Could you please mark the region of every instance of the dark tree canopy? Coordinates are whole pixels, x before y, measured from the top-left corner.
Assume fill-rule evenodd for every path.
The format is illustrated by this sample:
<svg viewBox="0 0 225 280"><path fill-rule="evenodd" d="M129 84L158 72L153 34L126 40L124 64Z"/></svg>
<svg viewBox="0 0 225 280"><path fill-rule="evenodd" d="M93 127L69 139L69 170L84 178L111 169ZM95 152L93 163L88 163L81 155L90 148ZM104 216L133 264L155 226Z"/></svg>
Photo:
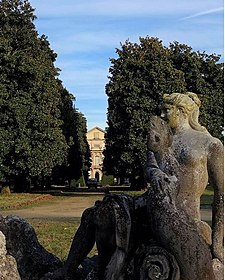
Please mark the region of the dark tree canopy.
<svg viewBox="0 0 225 280"><path fill-rule="evenodd" d="M223 84L222 82L223 72L221 64L217 64L219 57L215 55L209 56L204 53L194 52L190 47L177 43L171 44L169 48L165 47L159 39L146 37L148 38L140 38L139 44L126 41L116 52L119 58L111 59L111 63L109 81L106 87L106 93L108 97L108 126L106 136L106 145L104 167L107 173L120 177L130 177L133 187L144 183L143 168L146 158L146 138L149 120L153 114L159 114L163 94L165 93L193 91L199 94L203 104L203 108L201 118L202 124L207 126L211 133L216 136L221 138L221 134L223 127L222 103L223 97ZM216 132L213 127L214 120L218 123ZM216 109L216 118L213 118L212 111Z"/></svg>
<svg viewBox="0 0 225 280"><path fill-rule="evenodd" d="M53 179L56 183L68 181L70 185L72 179L78 180L82 175L87 181L88 171L91 165L90 160L90 154L89 145L86 138L87 128L86 120L84 116L81 112L78 112L74 106L74 97L67 90L62 87L61 96L62 100L61 111L61 117L63 121L62 127L63 133L66 139L67 143L69 147L67 156L67 160L61 165L54 168L53 173Z"/></svg>
<svg viewBox="0 0 225 280"><path fill-rule="evenodd" d="M170 45L171 58L175 68L183 71L186 85L186 91L190 91L198 94L202 103L200 115L200 123L206 127L213 136L218 138L223 142L224 118L224 76L223 63L219 63L220 55L214 55L216 54L209 55L204 52L202 53L193 51L192 48L184 44L180 44L177 42Z"/></svg>
<svg viewBox="0 0 225 280"><path fill-rule="evenodd" d="M69 119L75 119L70 123L66 124L67 120L61 113L63 105L73 109L72 104L71 96L63 97L63 86L57 77L59 74L59 69L54 66L56 55L50 47L47 37L43 35L39 37L33 22L35 18L33 9L27 0L0 0L0 121L1 125L0 132L0 181L4 182L15 181L21 191L26 182L32 179L43 177L50 176L53 168L58 165L64 164L68 158L68 153L71 149L70 137L74 132L75 122L80 125L75 116L77 112L70 110L71 115ZM69 98L66 106L65 103L65 98ZM73 152L77 157L78 150Z"/></svg>

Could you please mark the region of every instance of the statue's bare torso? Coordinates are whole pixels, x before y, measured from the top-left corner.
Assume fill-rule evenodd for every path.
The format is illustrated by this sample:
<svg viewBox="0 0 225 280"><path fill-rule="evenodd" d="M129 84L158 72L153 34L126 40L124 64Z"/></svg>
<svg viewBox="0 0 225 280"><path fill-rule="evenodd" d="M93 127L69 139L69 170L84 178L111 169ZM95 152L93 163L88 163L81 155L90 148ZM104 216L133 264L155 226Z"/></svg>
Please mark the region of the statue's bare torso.
<svg viewBox="0 0 225 280"><path fill-rule="evenodd" d="M204 191L207 185L209 177L208 174L208 156L211 145L217 141L210 135L202 132L194 131L193 129L189 129L189 130L174 136L173 142L171 147L175 157L179 165L179 168L176 175L178 179L178 188L177 201L182 208L193 218L199 220L200 218L200 198Z"/></svg>

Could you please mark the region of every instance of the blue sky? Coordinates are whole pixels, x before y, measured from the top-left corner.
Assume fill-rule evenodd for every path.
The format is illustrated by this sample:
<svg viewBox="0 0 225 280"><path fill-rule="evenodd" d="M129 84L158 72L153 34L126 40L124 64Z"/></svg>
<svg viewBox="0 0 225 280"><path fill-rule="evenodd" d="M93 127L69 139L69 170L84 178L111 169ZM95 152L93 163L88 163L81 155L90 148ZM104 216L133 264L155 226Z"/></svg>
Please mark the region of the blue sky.
<svg viewBox="0 0 225 280"><path fill-rule="evenodd" d="M223 55L224 47L223 0L115 0L111 1L103 0L29 0L35 11L36 18L35 23L39 35L45 34L48 38L52 49L57 53L58 57L55 65L61 69L60 77L65 88L76 97L76 106L87 118L88 130L97 125L104 129L106 125L107 99L105 88L108 78L110 63L110 58L117 58L115 50L128 39L132 42L138 42L140 37L157 37L162 40L164 45L168 46L170 42L176 41L189 45L196 51L204 51L208 54L214 53Z"/></svg>

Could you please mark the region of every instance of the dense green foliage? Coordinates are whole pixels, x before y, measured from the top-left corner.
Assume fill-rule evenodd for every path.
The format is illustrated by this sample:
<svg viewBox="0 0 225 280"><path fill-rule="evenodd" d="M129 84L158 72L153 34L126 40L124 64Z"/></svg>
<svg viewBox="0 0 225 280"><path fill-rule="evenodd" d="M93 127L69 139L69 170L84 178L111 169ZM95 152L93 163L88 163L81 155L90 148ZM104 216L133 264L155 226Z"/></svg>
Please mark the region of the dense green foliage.
<svg viewBox="0 0 225 280"><path fill-rule="evenodd" d="M62 129L68 145L69 147L67 156L67 160L64 164L56 166L53 170L53 182L63 184L67 180L70 187L72 179L78 180L79 178L84 176L86 182L88 175L88 171L91 165L90 160L90 151L86 136L87 130L86 120L82 113L78 112L73 105L74 103L74 98L67 90L62 87L61 96L62 101L61 108L61 117L63 121Z"/></svg>
<svg viewBox="0 0 225 280"><path fill-rule="evenodd" d="M75 128L66 127L65 121L62 116L62 108L64 100L62 97L64 89L57 77L59 70L54 65L56 54L51 50L47 38L43 35L39 37L33 22L35 18L33 9L27 0L2 0L0 3L0 121L1 125L0 130L0 181L5 182L13 181L17 190L22 191L31 180L36 181L50 176L53 167L65 163L68 157L68 148L70 152L72 146L66 134L72 136L72 141L76 137L67 131ZM75 112L76 116L74 122L78 119L79 127L81 122L79 113ZM77 154L77 150L73 152Z"/></svg>
<svg viewBox="0 0 225 280"><path fill-rule="evenodd" d="M111 59L110 75L108 84L106 86L106 93L108 97L108 126L106 136L106 145L104 165L105 170L108 174L112 174L117 177L129 177L133 187L143 187L145 182L143 172L143 168L146 158L146 138L149 120L152 114L159 114L162 101L162 97L164 93L180 92L192 91L199 94L203 104L201 118L202 124L206 126L213 135L222 139L223 121L223 69L221 64L218 64L219 56L202 54L198 52L194 52L190 47L177 43L171 44L169 48L165 47L159 39L146 37L148 38L140 38L140 44L132 43L128 41L119 49L115 50L119 58Z"/></svg>
<svg viewBox="0 0 225 280"><path fill-rule="evenodd" d="M107 186L108 185L113 186L114 184L114 177L111 175L105 175L105 173L102 177L101 184L103 186Z"/></svg>
<svg viewBox="0 0 225 280"><path fill-rule="evenodd" d="M220 56L215 54L209 55L205 53L194 52L190 46L176 42L170 45L171 58L175 68L183 71L186 87L186 91L197 93L202 103L200 110L200 123L207 128L212 135L223 141L224 119L224 69L224 64L219 62Z"/></svg>

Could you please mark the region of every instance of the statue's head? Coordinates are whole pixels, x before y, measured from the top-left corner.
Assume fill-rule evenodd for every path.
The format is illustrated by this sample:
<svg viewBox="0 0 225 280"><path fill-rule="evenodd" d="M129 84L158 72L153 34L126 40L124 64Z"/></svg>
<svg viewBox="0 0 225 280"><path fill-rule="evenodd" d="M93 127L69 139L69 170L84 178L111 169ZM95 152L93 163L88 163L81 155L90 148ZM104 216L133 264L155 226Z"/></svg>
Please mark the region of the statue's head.
<svg viewBox="0 0 225 280"><path fill-rule="evenodd" d="M163 99L163 105L162 114L161 116L167 120L170 127L172 128L176 128L180 119L181 114L183 116L181 117L188 119L189 125L194 129L200 131L207 131L204 127L200 125L198 121L199 113L199 108L201 104L201 102L198 97L197 94L190 92L185 93L187 94L176 93L168 94L164 94Z"/></svg>
<svg viewBox="0 0 225 280"><path fill-rule="evenodd" d="M167 123L161 118L157 116L152 116L150 120L148 135L148 140L147 144L148 150L155 152L159 152L160 150L162 151L171 146L172 142L172 133L170 128Z"/></svg>

